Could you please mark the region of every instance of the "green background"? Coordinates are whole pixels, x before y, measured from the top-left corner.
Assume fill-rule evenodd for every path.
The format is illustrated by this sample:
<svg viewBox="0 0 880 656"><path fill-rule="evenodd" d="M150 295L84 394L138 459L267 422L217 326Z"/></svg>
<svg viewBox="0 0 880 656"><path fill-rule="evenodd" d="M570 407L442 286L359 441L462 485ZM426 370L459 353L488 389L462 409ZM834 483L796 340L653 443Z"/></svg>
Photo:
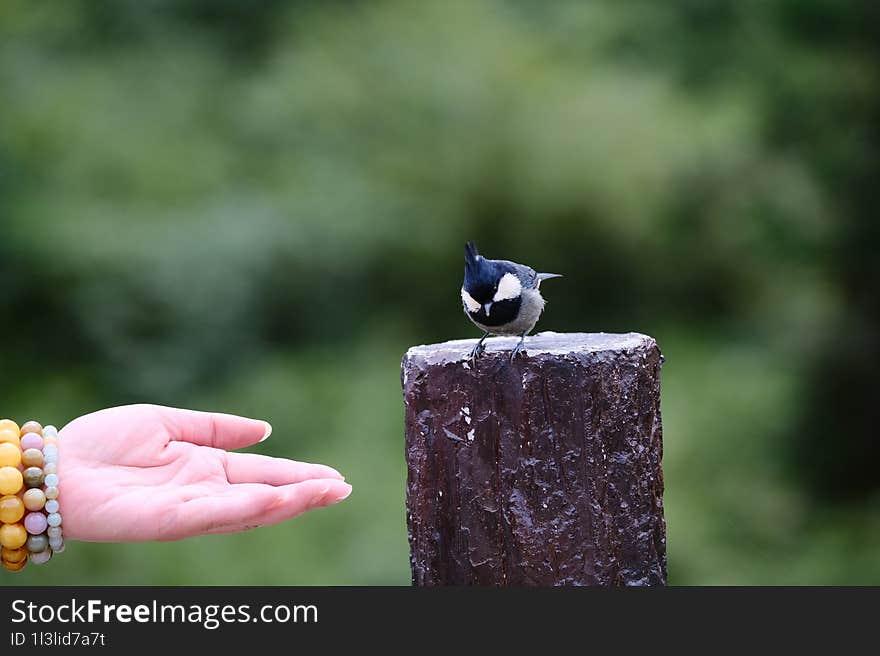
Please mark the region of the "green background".
<svg viewBox="0 0 880 656"><path fill-rule="evenodd" d="M880 395L880 270L875 195L880 185L880 12L872 1L792 0L529 2L523 1L307 2L208 0L0 0L0 399L0 414L58 424L111 404L151 402L244 414L272 421L276 432L254 451L331 464L355 485L352 498L338 506L246 534L165 544L71 545L59 563L3 577L3 584L408 584L399 360L409 345L478 335L461 313L462 243L475 238L484 252L566 275L545 286L549 304L538 329L648 333L664 351L663 400L669 581L676 584L880 583L880 445L874 408Z"/></svg>

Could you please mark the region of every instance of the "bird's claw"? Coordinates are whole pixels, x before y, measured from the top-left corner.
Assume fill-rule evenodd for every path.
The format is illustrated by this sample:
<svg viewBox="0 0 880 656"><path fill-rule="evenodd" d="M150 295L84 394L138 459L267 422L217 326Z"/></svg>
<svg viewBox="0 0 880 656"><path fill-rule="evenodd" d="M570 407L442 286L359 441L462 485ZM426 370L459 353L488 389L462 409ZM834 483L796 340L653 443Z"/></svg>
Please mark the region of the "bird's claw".
<svg viewBox="0 0 880 656"><path fill-rule="evenodd" d="M485 345L481 341L470 351L469 358L473 367L476 368L476 361L480 354L482 354L485 350Z"/></svg>
<svg viewBox="0 0 880 656"><path fill-rule="evenodd" d="M514 360L519 353L523 351L524 347L524 338L522 338L513 350L510 356L510 363L512 364Z"/></svg>

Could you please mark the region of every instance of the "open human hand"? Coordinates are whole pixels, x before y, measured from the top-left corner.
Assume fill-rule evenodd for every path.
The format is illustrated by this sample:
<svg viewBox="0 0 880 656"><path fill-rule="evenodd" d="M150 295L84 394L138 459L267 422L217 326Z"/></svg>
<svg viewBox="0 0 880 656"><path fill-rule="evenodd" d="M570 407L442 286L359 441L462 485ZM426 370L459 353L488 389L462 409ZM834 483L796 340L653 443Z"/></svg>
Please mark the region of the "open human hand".
<svg viewBox="0 0 880 656"><path fill-rule="evenodd" d="M59 456L60 502L66 539L102 542L119 542L182 539L199 535L236 532L280 522L313 509L337 503L348 497L352 489L338 472L331 467L254 454L228 452L262 441L272 430L266 422L229 415L146 405L132 405L99 411L74 420L60 431L58 442Z"/></svg>

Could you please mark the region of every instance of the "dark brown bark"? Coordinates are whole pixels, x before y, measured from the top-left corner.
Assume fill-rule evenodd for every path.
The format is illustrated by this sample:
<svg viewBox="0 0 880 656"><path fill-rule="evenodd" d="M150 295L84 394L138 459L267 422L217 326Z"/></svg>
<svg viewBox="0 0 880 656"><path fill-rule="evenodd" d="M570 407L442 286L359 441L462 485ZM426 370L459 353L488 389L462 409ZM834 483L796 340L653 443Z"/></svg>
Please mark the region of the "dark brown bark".
<svg viewBox="0 0 880 656"><path fill-rule="evenodd" d="M640 334L541 334L527 338L525 352L509 365L509 354L517 338L493 338L474 369L466 357L476 340L464 340L411 348L403 358L402 378L406 408L407 514L414 585L657 585L666 583L665 521L663 515L662 441L659 376L662 357L654 339Z"/></svg>

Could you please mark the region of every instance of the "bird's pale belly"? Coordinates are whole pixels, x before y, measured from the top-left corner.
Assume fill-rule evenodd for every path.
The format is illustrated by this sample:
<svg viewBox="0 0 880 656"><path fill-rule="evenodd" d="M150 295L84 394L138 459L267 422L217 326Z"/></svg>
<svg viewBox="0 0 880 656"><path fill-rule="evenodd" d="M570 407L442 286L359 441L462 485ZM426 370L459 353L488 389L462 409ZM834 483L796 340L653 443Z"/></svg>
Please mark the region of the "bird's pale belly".
<svg viewBox="0 0 880 656"><path fill-rule="evenodd" d="M520 309L518 315L511 321L502 325L488 326L475 319L471 313L466 313L473 323L484 331L498 335L520 335L531 331L536 324L544 308L545 301L537 289L527 289L522 292Z"/></svg>

